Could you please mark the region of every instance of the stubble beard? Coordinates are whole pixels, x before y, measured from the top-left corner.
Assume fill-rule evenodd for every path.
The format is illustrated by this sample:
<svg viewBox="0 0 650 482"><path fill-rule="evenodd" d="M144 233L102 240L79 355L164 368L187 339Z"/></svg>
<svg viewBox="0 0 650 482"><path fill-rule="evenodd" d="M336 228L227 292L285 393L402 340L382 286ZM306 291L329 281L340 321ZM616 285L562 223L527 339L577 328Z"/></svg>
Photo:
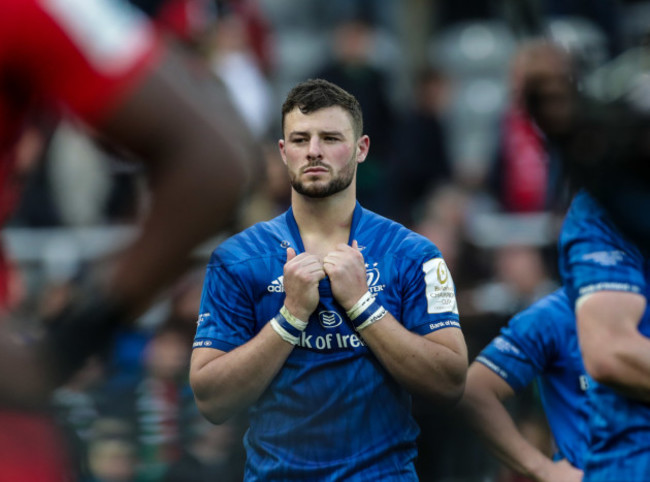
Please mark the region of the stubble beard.
<svg viewBox="0 0 650 482"><path fill-rule="evenodd" d="M296 192L304 196L317 199L329 197L346 189L352 184L356 170L356 163L353 156L350 160L337 176L327 183L310 183L306 184L299 180L298 176L292 176L290 181L293 188Z"/></svg>

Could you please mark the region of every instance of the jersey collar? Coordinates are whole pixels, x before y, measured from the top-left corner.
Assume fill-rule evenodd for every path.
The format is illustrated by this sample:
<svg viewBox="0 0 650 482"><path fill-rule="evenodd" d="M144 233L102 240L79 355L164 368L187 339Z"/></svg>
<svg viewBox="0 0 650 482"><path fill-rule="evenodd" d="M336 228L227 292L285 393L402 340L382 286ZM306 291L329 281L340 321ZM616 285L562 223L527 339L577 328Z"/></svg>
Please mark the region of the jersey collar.
<svg viewBox="0 0 650 482"><path fill-rule="evenodd" d="M285 219L290 232L295 243L297 254L305 251L298 227L294 216L292 207L290 207L285 215ZM348 245L351 245L356 236L357 227L362 216L363 208L357 200L355 207L348 241Z"/></svg>

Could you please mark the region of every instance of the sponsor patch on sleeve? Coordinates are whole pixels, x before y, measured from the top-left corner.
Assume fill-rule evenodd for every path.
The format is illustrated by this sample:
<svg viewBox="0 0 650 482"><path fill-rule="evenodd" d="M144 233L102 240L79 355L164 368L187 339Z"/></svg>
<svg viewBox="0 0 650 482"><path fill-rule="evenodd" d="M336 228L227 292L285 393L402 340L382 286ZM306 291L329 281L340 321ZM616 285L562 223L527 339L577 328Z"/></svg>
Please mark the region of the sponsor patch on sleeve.
<svg viewBox="0 0 650 482"><path fill-rule="evenodd" d="M435 258L428 261L423 264L423 269L425 280L427 303L427 311L431 314L450 312L458 314L458 310L455 292L454 284L446 264L442 258Z"/></svg>

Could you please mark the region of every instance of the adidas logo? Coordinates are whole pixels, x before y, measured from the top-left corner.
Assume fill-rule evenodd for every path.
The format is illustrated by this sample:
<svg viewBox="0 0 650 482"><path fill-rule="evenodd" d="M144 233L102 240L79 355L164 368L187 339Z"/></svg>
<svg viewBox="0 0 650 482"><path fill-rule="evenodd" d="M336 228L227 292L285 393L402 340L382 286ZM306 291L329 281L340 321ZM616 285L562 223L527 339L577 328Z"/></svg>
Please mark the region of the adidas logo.
<svg viewBox="0 0 650 482"><path fill-rule="evenodd" d="M282 293L286 290L284 290L283 279L283 274L276 279L272 281L270 285L267 286L267 291L269 292Z"/></svg>

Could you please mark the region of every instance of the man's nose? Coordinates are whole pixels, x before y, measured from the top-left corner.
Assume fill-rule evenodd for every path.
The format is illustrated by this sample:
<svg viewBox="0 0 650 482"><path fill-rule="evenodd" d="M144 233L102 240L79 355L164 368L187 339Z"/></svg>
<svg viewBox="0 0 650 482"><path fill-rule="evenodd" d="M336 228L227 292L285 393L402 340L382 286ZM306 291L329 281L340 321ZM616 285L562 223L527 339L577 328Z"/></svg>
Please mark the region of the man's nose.
<svg viewBox="0 0 650 482"><path fill-rule="evenodd" d="M322 157L320 141L321 140L317 137L313 137L312 139L311 137L309 144L308 157L311 159L318 159Z"/></svg>

